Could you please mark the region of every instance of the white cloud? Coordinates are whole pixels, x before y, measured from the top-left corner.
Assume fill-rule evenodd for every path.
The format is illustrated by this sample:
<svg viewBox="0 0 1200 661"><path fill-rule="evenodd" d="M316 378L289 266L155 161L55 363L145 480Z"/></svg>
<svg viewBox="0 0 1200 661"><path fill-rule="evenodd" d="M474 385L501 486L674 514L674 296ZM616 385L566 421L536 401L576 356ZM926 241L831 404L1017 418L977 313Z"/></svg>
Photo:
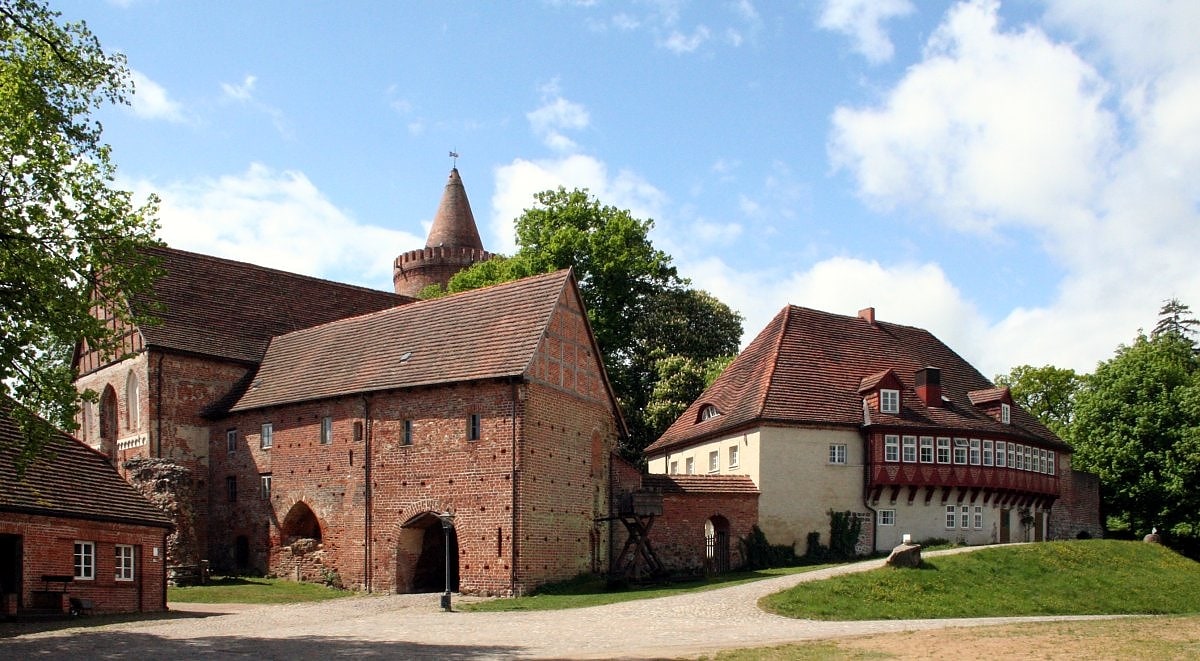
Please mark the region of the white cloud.
<svg viewBox="0 0 1200 661"><path fill-rule="evenodd" d="M659 45L676 54L685 54L694 52L710 38L710 29L703 25L699 25L689 34L685 34L677 30L671 30L667 36L660 41Z"/></svg>
<svg viewBox="0 0 1200 661"><path fill-rule="evenodd" d="M221 83L221 87L225 95L231 99L241 101L247 101L253 99L253 93L257 80L256 76L252 75L246 75L241 84Z"/></svg>
<svg viewBox="0 0 1200 661"><path fill-rule="evenodd" d="M161 185L147 180L134 182L129 186L140 196L153 192L161 197L159 236L173 247L239 260L279 269L390 290L392 262L397 254L423 245L425 239L407 233L361 223L336 206L301 172L276 170L254 163L244 173Z"/></svg>
<svg viewBox="0 0 1200 661"><path fill-rule="evenodd" d="M589 113L583 105L570 101L562 97L556 79L542 86L542 105L526 115L533 132L540 137L547 146L558 152L571 152L577 149L576 143L564 134L564 131L586 129L590 123Z"/></svg>
<svg viewBox="0 0 1200 661"><path fill-rule="evenodd" d="M181 123L186 121L181 104L170 98L166 89L141 72L132 68L130 72L134 88L134 93L130 100L130 109L136 116L146 119L158 119L176 123Z"/></svg>
<svg viewBox="0 0 1200 661"><path fill-rule="evenodd" d="M1200 59L1191 20L1170 14L1182 5L1138 6L1136 18L1118 6L1062 2L1050 11L1056 25L1079 38L1072 46L1055 41L1035 25L1009 30L999 24L995 2L971 2L954 7L930 39L923 60L913 65L875 108L839 108L834 114L830 145L831 160L854 175L861 198L879 209L903 207L935 216L954 229L984 229L1002 236L1017 226L1032 232L1041 245L1026 246L1024 259L1050 258L1066 274L1044 307L1015 309L985 330L987 354L975 360L996 372L1021 363L1060 365L1088 371L1141 328L1150 326L1162 299L1176 295L1186 303L1200 306L1200 272L1192 266L1200 246L1200 181L1193 176L1200 165ZM1007 365L990 365L991 356L1002 356ZM1152 35L1147 26L1164 27L1162 35Z"/></svg>
<svg viewBox="0 0 1200 661"><path fill-rule="evenodd" d="M908 0L828 0L818 21L819 27L844 34L850 37L854 45L854 50L862 55L872 64L879 64L893 58L894 46L881 25L890 19L910 14L915 9Z"/></svg>
<svg viewBox="0 0 1200 661"><path fill-rule="evenodd" d="M221 83L221 89L226 99L246 106L267 116L281 137L291 140L294 136L293 131L282 110L259 100L255 95L255 88L257 84L257 77L248 73L240 84Z"/></svg>

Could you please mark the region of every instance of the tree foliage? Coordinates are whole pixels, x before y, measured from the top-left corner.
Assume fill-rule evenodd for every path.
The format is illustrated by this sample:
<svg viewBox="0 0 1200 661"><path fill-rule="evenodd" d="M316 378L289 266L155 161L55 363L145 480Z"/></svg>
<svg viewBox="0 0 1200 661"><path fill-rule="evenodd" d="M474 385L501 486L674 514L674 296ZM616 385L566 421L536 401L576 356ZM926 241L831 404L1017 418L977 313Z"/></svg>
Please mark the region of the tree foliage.
<svg viewBox="0 0 1200 661"><path fill-rule="evenodd" d="M1196 343L1197 328L1200 328L1200 320L1193 316L1189 307L1174 297L1165 301L1159 313L1159 320L1151 334L1152 339L1167 334L1174 334L1191 342Z"/></svg>
<svg viewBox="0 0 1200 661"><path fill-rule="evenodd" d="M156 271L139 249L155 242L155 199L135 208L130 192L116 190L109 147L101 142L101 126L89 116L102 105L124 102L131 87L123 56L106 54L84 23L59 23L59 15L35 0L0 0L0 159L0 393L23 404L21 422L28 438L23 457L28 461L45 441L48 430L29 413L36 413L61 428L73 429L79 397L73 386L69 352L79 339L94 348L113 350L117 326L133 319L126 297L149 286ZM107 322L90 314L94 299L112 318Z"/></svg>
<svg viewBox="0 0 1200 661"><path fill-rule="evenodd" d="M689 288L687 281L679 277L669 255L654 247L648 236L654 222L635 218L629 211L602 204L585 190L558 189L535 194L536 204L516 219L517 252L512 256L478 263L452 277L447 291L456 292L564 268L573 269L607 371L631 433L621 451L630 460L641 461L641 450L665 430L680 402L691 402L703 388L695 374L708 375L721 359L736 353L742 330L740 316L710 294Z"/></svg>
<svg viewBox="0 0 1200 661"><path fill-rule="evenodd" d="M1162 331L1149 337L1140 334L1131 345L1119 347L1114 358L1100 364L1077 397L1071 441L1075 448L1073 466L1099 474L1102 487L1102 497L1110 516L1128 525L1134 534L1145 534L1155 527L1172 535L1183 544L1195 543L1200 536L1200 423L1200 361L1195 344L1184 332Z"/></svg>
<svg viewBox="0 0 1200 661"><path fill-rule="evenodd" d="M1082 378L1070 369L1048 366L1038 367L1023 365L1013 368L1009 373L995 376L996 385L1009 386L1014 402L1034 415L1060 438L1067 439L1074 417L1075 399L1083 383Z"/></svg>

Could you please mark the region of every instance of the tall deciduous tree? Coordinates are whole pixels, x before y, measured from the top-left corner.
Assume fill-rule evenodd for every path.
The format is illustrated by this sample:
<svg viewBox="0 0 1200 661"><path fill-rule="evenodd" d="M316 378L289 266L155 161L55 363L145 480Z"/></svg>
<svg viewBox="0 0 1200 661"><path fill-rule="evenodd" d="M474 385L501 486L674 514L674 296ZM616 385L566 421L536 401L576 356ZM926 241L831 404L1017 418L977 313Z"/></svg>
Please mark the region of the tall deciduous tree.
<svg viewBox="0 0 1200 661"><path fill-rule="evenodd" d="M630 460L641 461L641 450L655 439L673 419L666 419L678 402L699 395L695 380L685 374L710 372L715 361L736 352L742 331L740 316L710 294L688 288L687 281L679 277L669 255L654 247L648 236L654 222L635 218L629 211L602 204L584 190L559 189L536 194L536 204L515 220L518 250L514 256L478 263L456 275L448 285L450 293L563 268L573 268L608 373L631 433L621 451ZM652 402L662 400L653 415L646 412Z"/></svg>
<svg viewBox="0 0 1200 661"><path fill-rule="evenodd" d="M1060 438L1067 439L1074 417L1075 398L1084 381L1073 370L1051 366L1035 367L1028 365L1022 365L1013 368L1008 374L997 375L995 379L997 385L1008 386L1016 403L1034 415Z"/></svg>
<svg viewBox="0 0 1200 661"><path fill-rule="evenodd" d="M28 411L19 409L28 439L23 456L26 461L36 453L48 430L29 411L63 428L72 430L79 399L71 381L70 350L80 339L92 347L113 350L117 326L132 319L126 297L149 286L156 271L139 249L155 242L154 199L136 208L129 193L115 188L109 147L101 142L101 126L89 115L104 104L124 102L131 87L123 56L106 54L84 23L61 23L58 15L36 0L0 0L0 393L21 403ZM93 302L108 312L109 321L92 316Z"/></svg>
<svg viewBox="0 0 1200 661"><path fill-rule="evenodd" d="M1140 334L1131 345L1119 347L1114 358L1100 364L1077 397L1074 424L1070 439L1075 448L1073 465L1100 475L1104 503L1111 518L1126 524L1136 534L1148 533L1154 527L1169 533L1181 547L1196 549L1200 538L1200 425L1200 360L1194 343L1182 332L1161 332L1149 337Z"/></svg>

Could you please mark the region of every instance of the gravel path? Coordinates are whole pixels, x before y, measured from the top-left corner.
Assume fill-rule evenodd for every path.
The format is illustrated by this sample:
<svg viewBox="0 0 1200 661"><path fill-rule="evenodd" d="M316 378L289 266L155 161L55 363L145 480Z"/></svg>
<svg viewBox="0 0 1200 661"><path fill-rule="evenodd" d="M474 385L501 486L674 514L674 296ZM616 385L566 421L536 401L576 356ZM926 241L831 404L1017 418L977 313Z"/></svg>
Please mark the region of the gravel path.
<svg viewBox="0 0 1200 661"><path fill-rule="evenodd" d="M58 630L0 639L0 658L100 658L123 659L180 658L325 659L342 656L371 656L412 659L501 659L678 658L726 649L887 632L1079 618L992 618L937 620L830 622L789 619L761 612L755 605L760 597L804 582L883 566L879 559L709 591L581 609L500 613L440 612L437 594L376 596L280 606L212 605L172 605L181 617Z"/></svg>

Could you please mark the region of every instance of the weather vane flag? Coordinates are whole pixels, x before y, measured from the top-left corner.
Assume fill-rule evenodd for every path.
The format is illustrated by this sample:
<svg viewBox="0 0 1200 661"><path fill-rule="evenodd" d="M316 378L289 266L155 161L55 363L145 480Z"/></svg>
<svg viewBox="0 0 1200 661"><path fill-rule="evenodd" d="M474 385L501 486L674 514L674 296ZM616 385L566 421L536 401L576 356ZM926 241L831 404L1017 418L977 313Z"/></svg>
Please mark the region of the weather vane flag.
<svg viewBox="0 0 1200 661"><path fill-rule="evenodd" d="M452 160L452 168L456 168L456 164L459 154L454 150L449 151L449 156Z"/></svg>

